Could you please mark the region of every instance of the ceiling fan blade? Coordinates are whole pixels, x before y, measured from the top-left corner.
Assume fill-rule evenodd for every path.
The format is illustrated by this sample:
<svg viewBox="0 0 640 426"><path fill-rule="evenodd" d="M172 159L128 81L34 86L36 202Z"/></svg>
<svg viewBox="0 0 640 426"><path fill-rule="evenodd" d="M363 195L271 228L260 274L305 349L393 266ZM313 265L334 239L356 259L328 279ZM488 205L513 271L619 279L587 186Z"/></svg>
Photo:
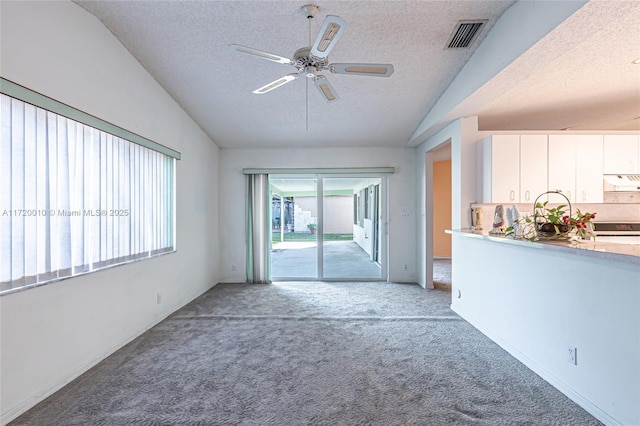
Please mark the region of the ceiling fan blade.
<svg viewBox="0 0 640 426"><path fill-rule="evenodd" d="M332 73L341 74L346 74L370 76L383 77L388 77L392 75L394 71L394 68L392 64L380 64L358 63L346 63L342 64L330 64L329 69Z"/></svg>
<svg viewBox="0 0 640 426"><path fill-rule="evenodd" d="M325 58L327 57L337 41L347 27L347 23L337 16L327 15L324 21L319 33L310 50L311 55L320 58Z"/></svg>
<svg viewBox="0 0 640 426"><path fill-rule="evenodd" d="M326 77L319 75L314 78L315 87L316 86L324 98L329 102L333 102L339 99L339 97L337 93Z"/></svg>
<svg viewBox="0 0 640 426"><path fill-rule="evenodd" d="M253 91L254 94L263 94L275 89L285 84L298 78L298 73L292 73L294 74L289 74L262 87Z"/></svg>
<svg viewBox="0 0 640 426"><path fill-rule="evenodd" d="M228 45L230 50L254 56L260 58L283 64L292 65L295 63L290 59L273 54L244 46L235 44Z"/></svg>

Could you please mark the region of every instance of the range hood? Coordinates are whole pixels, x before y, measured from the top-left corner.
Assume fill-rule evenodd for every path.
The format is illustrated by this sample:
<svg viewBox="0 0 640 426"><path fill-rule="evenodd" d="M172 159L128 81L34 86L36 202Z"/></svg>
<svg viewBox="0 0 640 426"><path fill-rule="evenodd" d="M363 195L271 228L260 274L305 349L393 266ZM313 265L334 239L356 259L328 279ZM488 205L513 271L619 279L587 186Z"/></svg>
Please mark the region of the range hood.
<svg viewBox="0 0 640 426"><path fill-rule="evenodd" d="M604 174L604 181L608 184L614 187L613 191L640 191L640 174Z"/></svg>

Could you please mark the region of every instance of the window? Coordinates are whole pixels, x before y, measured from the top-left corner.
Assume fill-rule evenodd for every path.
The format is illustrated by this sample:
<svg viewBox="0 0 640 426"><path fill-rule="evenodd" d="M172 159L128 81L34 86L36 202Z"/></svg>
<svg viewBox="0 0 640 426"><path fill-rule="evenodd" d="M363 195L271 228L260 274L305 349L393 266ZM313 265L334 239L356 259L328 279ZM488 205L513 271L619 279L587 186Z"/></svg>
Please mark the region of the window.
<svg viewBox="0 0 640 426"><path fill-rule="evenodd" d="M353 223L354 225L358 225L359 198L358 194L354 194L353 197L353 210L354 208L353 215Z"/></svg>
<svg viewBox="0 0 640 426"><path fill-rule="evenodd" d="M366 219L370 219L370 199L371 193L369 187L368 187L363 190L364 192L363 199L364 197L364 218Z"/></svg>
<svg viewBox="0 0 640 426"><path fill-rule="evenodd" d="M172 251L175 246L175 216L174 201L175 157L149 148L95 127L2 93L1 98L0 180L0 294L57 279L89 272L101 268Z"/></svg>
<svg viewBox="0 0 640 426"><path fill-rule="evenodd" d="M357 225L361 227L363 227L364 212L364 195L362 190L360 190L357 195Z"/></svg>

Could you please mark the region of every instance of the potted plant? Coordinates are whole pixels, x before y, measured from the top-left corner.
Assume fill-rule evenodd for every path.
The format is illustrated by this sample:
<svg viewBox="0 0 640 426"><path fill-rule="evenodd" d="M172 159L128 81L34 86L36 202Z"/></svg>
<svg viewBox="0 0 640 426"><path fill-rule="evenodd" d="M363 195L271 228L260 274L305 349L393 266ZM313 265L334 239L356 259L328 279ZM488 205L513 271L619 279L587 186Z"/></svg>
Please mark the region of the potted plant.
<svg viewBox="0 0 640 426"><path fill-rule="evenodd" d="M536 203L535 208L536 213L534 216L538 237L553 238L559 238L566 237L571 229L570 226L562 219L568 216L565 211L568 205L558 205L557 207L547 208L548 200L543 203Z"/></svg>
<svg viewBox="0 0 640 426"><path fill-rule="evenodd" d="M534 203L534 215L518 219L514 222L521 230L520 235L516 235L516 226L509 226L506 231L507 236L517 237L521 235L522 237L533 241L537 239L560 239L569 238L570 233L574 232L577 237L581 239L595 238L591 221L596 218L596 213L582 212L576 208L576 215L573 214L571 204L567 197L562 194L558 191L548 191L539 196ZM541 203L537 201L541 196L550 193L562 195L566 199L568 204L561 204L555 207L547 207L548 201Z"/></svg>
<svg viewBox="0 0 640 426"><path fill-rule="evenodd" d="M316 234L317 230L317 225L314 223L309 223L307 226L311 233L312 234Z"/></svg>

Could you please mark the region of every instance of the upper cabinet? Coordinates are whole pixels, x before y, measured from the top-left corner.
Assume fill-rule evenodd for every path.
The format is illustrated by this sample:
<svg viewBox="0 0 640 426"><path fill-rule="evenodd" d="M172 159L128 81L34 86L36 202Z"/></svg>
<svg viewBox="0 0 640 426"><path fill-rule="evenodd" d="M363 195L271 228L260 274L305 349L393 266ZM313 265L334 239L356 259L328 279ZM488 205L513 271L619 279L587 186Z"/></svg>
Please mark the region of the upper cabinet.
<svg viewBox="0 0 640 426"><path fill-rule="evenodd" d="M530 203L534 201L536 197L547 191L547 167L548 145L548 139L547 135L520 135L520 202Z"/></svg>
<svg viewBox="0 0 640 426"><path fill-rule="evenodd" d="M640 135L580 135L559 134L555 135L493 135L482 140L479 144L481 158L480 177L482 181L482 192L481 203L530 203L546 191L560 190L573 203L600 203L604 201L603 174L640 174ZM539 201L547 201L546 195Z"/></svg>
<svg viewBox="0 0 640 426"><path fill-rule="evenodd" d="M604 174L635 174L640 173L640 135L604 135Z"/></svg>
<svg viewBox="0 0 640 426"><path fill-rule="evenodd" d="M493 135L481 141L482 157L484 166L482 179L483 183L483 202L500 203L510 203L531 202L540 194L547 190L547 135Z"/></svg>
<svg viewBox="0 0 640 426"><path fill-rule="evenodd" d="M576 146L576 187L575 202L580 203L602 203L604 199L603 174L603 135L587 135L579 137Z"/></svg>
<svg viewBox="0 0 640 426"><path fill-rule="evenodd" d="M548 149L548 190L560 190L573 203L603 203L603 135L550 135Z"/></svg>
<svg viewBox="0 0 640 426"><path fill-rule="evenodd" d="M494 135L482 141L482 151L484 168L483 191L485 202L510 203L518 203L520 198L519 187L520 138L519 135Z"/></svg>

